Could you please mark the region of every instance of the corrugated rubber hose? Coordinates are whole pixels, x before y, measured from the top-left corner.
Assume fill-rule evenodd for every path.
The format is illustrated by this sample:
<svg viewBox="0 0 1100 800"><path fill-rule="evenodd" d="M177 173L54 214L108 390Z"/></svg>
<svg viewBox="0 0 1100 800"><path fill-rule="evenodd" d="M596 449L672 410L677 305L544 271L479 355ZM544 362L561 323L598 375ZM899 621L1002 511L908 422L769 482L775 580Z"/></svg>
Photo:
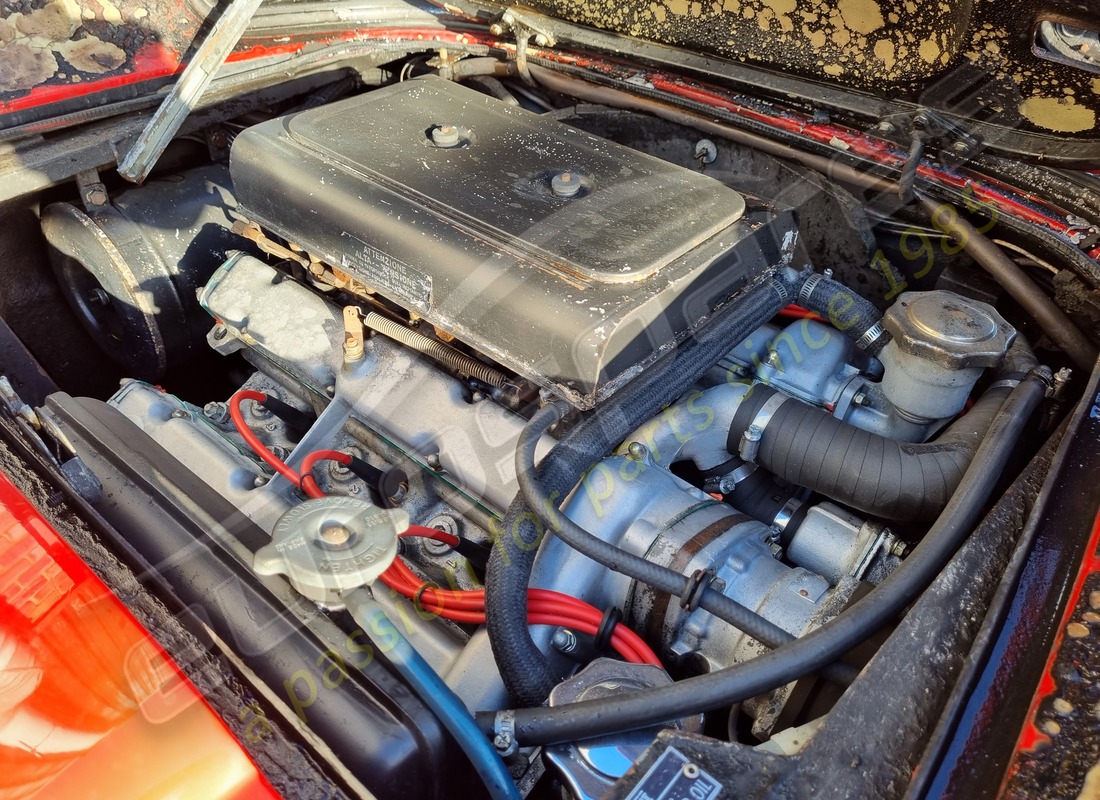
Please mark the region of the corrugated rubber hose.
<svg viewBox="0 0 1100 800"><path fill-rule="evenodd" d="M934 519L947 504L1006 397L1011 393L1012 385L996 381L968 411L931 443L917 444L901 442L857 428L830 415L827 411L789 398L773 412L762 434L754 461L774 475L797 486L810 488L836 501L881 518L922 522ZM742 437L766 401L778 391L758 384L739 406L729 429L727 448L737 454ZM1030 367L1035 361L1021 340L999 375L1016 372L1021 363Z"/></svg>

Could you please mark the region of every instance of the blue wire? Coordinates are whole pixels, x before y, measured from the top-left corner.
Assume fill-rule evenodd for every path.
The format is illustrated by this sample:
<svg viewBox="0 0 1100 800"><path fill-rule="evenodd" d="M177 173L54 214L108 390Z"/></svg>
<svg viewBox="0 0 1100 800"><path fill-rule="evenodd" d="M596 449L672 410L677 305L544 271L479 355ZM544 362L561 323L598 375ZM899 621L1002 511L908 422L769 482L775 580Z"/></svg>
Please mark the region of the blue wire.
<svg viewBox="0 0 1100 800"><path fill-rule="evenodd" d="M344 597L347 609L369 639L386 657L457 741L472 763L494 800L521 800L514 781L496 750L479 728L463 702L419 654L388 618L380 605L364 590L357 590Z"/></svg>

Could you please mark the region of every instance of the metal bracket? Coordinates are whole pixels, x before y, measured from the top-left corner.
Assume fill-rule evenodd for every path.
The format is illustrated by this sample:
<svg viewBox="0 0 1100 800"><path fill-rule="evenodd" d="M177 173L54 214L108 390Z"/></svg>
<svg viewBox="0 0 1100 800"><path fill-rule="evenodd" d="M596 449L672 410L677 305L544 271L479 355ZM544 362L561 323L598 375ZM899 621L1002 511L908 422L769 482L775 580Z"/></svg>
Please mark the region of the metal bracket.
<svg viewBox="0 0 1100 800"><path fill-rule="evenodd" d="M213 77L236 45L263 0L230 0L205 39L198 48L169 94L158 108L133 147L119 163L118 172L124 178L135 183L142 183L179 129L190 112L195 108Z"/></svg>
<svg viewBox="0 0 1100 800"><path fill-rule="evenodd" d="M110 198L97 170L93 168L85 171L78 172L75 178L82 203L86 210L90 211L107 206Z"/></svg>
<svg viewBox="0 0 1100 800"><path fill-rule="evenodd" d="M510 32L516 37L517 42L522 38L526 40L533 39L536 46L543 47L552 47L556 45L556 37L552 31L535 21L531 16L516 8L511 8L504 11L500 18L490 25L490 32L496 36L502 36Z"/></svg>

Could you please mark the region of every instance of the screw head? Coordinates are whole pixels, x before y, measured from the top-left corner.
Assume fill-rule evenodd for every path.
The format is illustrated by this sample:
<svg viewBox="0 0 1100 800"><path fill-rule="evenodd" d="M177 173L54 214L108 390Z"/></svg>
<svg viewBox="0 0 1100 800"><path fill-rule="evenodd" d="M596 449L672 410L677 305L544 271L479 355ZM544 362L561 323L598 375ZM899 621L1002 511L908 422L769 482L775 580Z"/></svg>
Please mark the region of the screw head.
<svg viewBox="0 0 1100 800"><path fill-rule="evenodd" d="M99 287L96 287L89 292L88 299L90 301L105 306L110 304L111 298L105 290Z"/></svg>
<svg viewBox="0 0 1100 800"><path fill-rule="evenodd" d="M438 126L432 129L431 134L432 141L437 147L446 148L453 148L459 145L462 140L460 131L457 126L447 124Z"/></svg>
<svg viewBox="0 0 1100 800"><path fill-rule="evenodd" d="M270 480L265 476L260 475L256 477L253 482L254 488L259 488L267 484Z"/></svg>
<svg viewBox="0 0 1100 800"><path fill-rule="evenodd" d="M695 144L694 158L703 164L711 164L716 160L718 152L717 147L713 141L708 139L701 139Z"/></svg>
<svg viewBox="0 0 1100 800"><path fill-rule="evenodd" d="M185 410L181 409L176 409L171 412L171 417L175 419L189 419L190 415Z"/></svg>
<svg viewBox="0 0 1100 800"><path fill-rule="evenodd" d="M648 456L648 449L642 443L634 441L628 445L628 454L631 459L635 461L642 461Z"/></svg>
<svg viewBox="0 0 1100 800"><path fill-rule="evenodd" d="M562 172L553 176L551 180L551 189L553 194L558 197L566 198L576 196L580 191L582 187L581 176L574 172Z"/></svg>

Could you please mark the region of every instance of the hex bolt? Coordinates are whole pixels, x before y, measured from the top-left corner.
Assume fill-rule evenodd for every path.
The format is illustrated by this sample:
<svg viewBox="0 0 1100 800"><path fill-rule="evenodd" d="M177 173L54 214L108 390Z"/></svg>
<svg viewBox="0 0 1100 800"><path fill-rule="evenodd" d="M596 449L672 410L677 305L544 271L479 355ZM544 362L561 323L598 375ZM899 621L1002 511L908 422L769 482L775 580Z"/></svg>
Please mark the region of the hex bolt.
<svg viewBox="0 0 1100 800"><path fill-rule="evenodd" d="M204 416L217 424L225 424L229 419L229 412L227 404L220 402L210 402L204 405L203 412Z"/></svg>
<svg viewBox="0 0 1100 800"><path fill-rule="evenodd" d="M213 337L215 341L220 341L225 339L228 334L227 328L223 324L219 324L214 327L213 333Z"/></svg>
<svg viewBox="0 0 1100 800"><path fill-rule="evenodd" d="M427 464L432 470L437 471L441 470L441 460L438 453L430 453L425 459Z"/></svg>
<svg viewBox="0 0 1100 800"><path fill-rule="evenodd" d="M576 196L580 191L582 187L581 176L574 172L562 172L553 176L551 180L551 189L553 194L558 197L567 198Z"/></svg>
<svg viewBox="0 0 1100 800"><path fill-rule="evenodd" d="M554 648L563 653L569 653L574 651L578 644L577 636L571 631L565 628L558 628L553 632L551 643Z"/></svg>
<svg viewBox="0 0 1100 800"><path fill-rule="evenodd" d="M188 419L191 417L186 410L180 409L176 409L171 412L171 417L175 419Z"/></svg>
<svg viewBox="0 0 1100 800"><path fill-rule="evenodd" d="M549 45L549 38L544 34L536 34L534 41L537 46L544 47Z"/></svg>
<svg viewBox="0 0 1100 800"><path fill-rule="evenodd" d="M111 299L108 293L103 288L97 287L92 289L88 297L89 301L105 306L110 304Z"/></svg>
<svg viewBox="0 0 1100 800"><path fill-rule="evenodd" d="M87 196L88 204L95 206L102 206L106 205L109 199L108 195L105 189L97 188L89 191Z"/></svg>
<svg viewBox="0 0 1100 800"><path fill-rule="evenodd" d="M453 125L441 125L432 129L431 134L432 141L437 147L444 148L453 148L457 146L461 143L461 136L459 128Z"/></svg>
<svg viewBox="0 0 1100 800"><path fill-rule="evenodd" d="M274 446L270 448L273 455L280 460L285 460L289 454L288 450L286 448L279 446Z"/></svg>
<svg viewBox="0 0 1100 800"><path fill-rule="evenodd" d="M269 478L265 476L260 475L255 478L252 485L256 488L259 488L265 485L269 482Z"/></svg>
<svg viewBox="0 0 1100 800"><path fill-rule="evenodd" d="M868 398L867 394L863 391L859 391L853 396L852 400L852 404L856 406L863 406L867 404Z"/></svg>

